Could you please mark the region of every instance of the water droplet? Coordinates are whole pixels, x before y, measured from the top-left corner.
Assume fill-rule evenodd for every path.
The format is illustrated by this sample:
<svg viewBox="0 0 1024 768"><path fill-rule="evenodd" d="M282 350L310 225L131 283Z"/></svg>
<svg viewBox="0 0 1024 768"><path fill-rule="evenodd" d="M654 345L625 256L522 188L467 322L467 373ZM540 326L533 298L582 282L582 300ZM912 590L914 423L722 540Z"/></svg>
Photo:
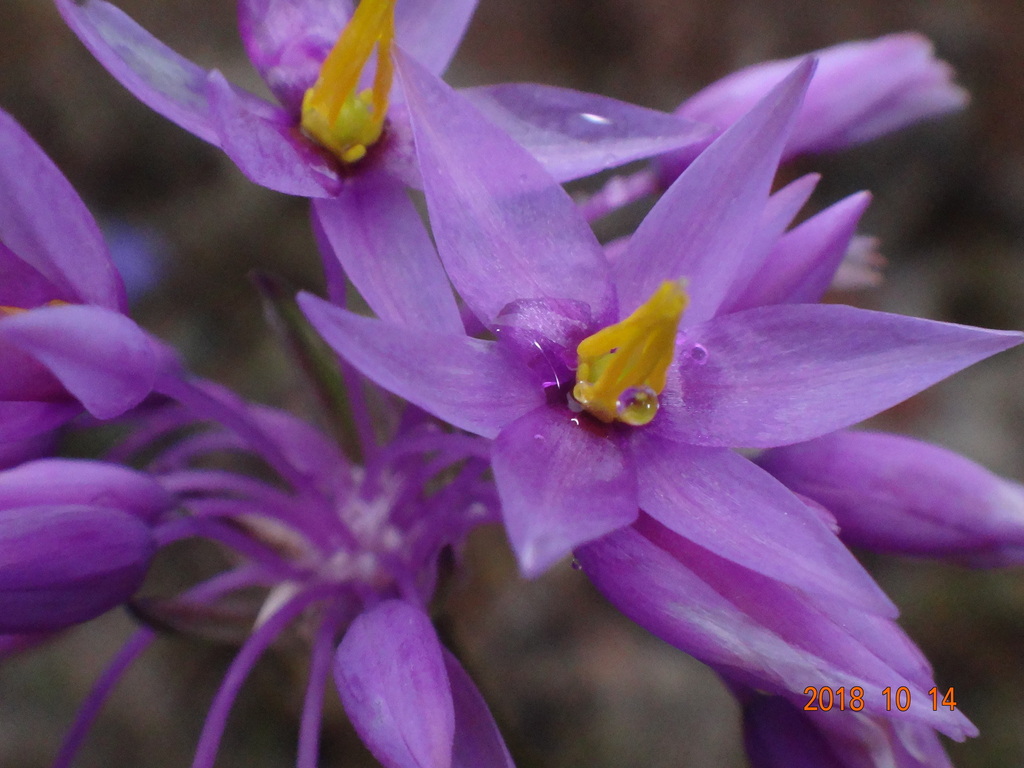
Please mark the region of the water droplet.
<svg viewBox="0 0 1024 768"><path fill-rule="evenodd" d="M708 351L703 345L695 344L688 352L687 354L690 360L694 363L701 365L706 364L708 357Z"/></svg>
<svg viewBox="0 0 1024 768"><path fill-rule="evenodd" d="M571 567L575 570L582 570L582 566L580 562L574 557L571 562Z"/></svg>
<svg viewBox="0 0 1024 768"><path fill-rule="evenodd" d="M613 122L608 118L592 113L580 113L580 117L584 120L590 123L600 125L609 125Z"/></svg>
<svg viewBox="0 0 1024 768"><path fill-rule="evenodd" d="M537 443L541 443L545 442L545 438L543 435L539 434L534 434L533 438Z"/></svg>
<svg viewBox="0 0 1024 768"><path fill-rule="evenodd" d="M659 405L657 394L651 388L644 386L628 388L621 393L616 403L616 411L619 420L633 426L641 426L649 423L657 413Z"/></svg>
<svg viewBox="0 0 1024 768"><path fill-rule="evenodd" d="M570 419L570 421L573 425L578 426L580 425L580 420L578 417L574 417Z"/></svg>

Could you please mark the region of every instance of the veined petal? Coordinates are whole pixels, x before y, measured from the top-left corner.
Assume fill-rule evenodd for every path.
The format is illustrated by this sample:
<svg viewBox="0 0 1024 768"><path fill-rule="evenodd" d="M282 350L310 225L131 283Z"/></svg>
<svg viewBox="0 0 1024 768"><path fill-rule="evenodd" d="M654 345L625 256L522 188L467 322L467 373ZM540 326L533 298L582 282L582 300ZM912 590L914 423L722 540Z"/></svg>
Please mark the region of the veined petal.
<svg viewBox="0 0 1024 768"><path fill-rule="evenodd" d="M145 522L150 522L158 515L176 506L173 497L151 476L118 465L97 461L52 458L37 460L0 472L0 509L46 505L80 505L111 508L132 514Z"/></svg>
<svg viewBox="0 0 1024 768"><path fill-rule="evenodd" d="M758 463L795 491L823 505L837 517L843 539L852 545L906 554L957 558L974 562L1000 563L1000 555L1008 555L1006 562L1019 562L1024 549L1024 487L1005 480L950 450L901 436L870 432L838 432L801 444L770 450L758 458Z"/></svg>
<svg viewBox="0 0 1024 768"><path fill-rule="evenodd" d="M593 424L587 416L576 417L566 408L545 405L523 416L504 429L495 441L492 453L492 465L509 539L524 574L529 577L538 575L578 546L632 522L638 514L636 474L630 457L610 430Z"/></svg>
<svg viewBox="0 0 1024 768"><path fill-rule="evenodd" d="M58 293L47 298L86 302L113 309L125 309L127 305L123 286L95 221L71 185L44 152L10 115L0 109L0 241L6 248L0 256L0 277L26 277L22 268L14 276L8 271L16 268L11 257L23 261L58 289ZM5 297L24 289L19 284L1 289ZM15 303L20 307L33 306L29 303Z"/></svg>
<svg viewBox="0 0 1024 768"><path fill-rule="evenodd" d="M306 316L331 347L358 369L381 386L455 426L486 437L495 437L503 427L544 402L544 395L540 383L532 380L525 367L506 357L497 343L396 325L356 315L308 294L299 294L298 301Z"/></svg>
<svg viewBox="0 0 1024 768"><path fill-rule="evenodd" d="M785 153L788 158L801 153L832 150L869 140L922 119L964 107L967 93L952 83L952 70L949 65L935 58L931 42L920 34L903 33L884 36L874 40L848 42L814 52L820 63L817 75L810 87ZM789 72L798 59L762 63L739 71L709 86L683 103L677 111L680 116L725 127L740 117L765 93Z"/></svg>
<svg viewBox="0 0 1024 768"><path fill-rule="evenodd" d="M597 588L623 613L654 634L751 688L775 693L800 695L807 686L862 687L866 691L907 685L915 703L906 713L885 710L883 697L865 697L865 711L898 721L925 723L958 740L978 732L960 711L933 711L926 690L900 672L902 651L898 638L904 635L892 621L827 600L819 600L723 559L695 545L643 515L637 523L576 550L576 557ZM877 634L869 649L860 639ZM889 648L898 649L892 662Z"/></svg>
<svg viewBox="0 0 1024 768"><path fill-rule="evenodd" d="M479 318L489 324L508 303L518 299L577 299L590 305L596 318L608 315L614 300L604 253L570 198L529 153L474 109L468 102L401 51L396 51L396 68L404 90L424 184L431 223L441 259L456 289Z"/></svg>
<svg viewBox="0 0 1024 768"><path fill-rule="evenodd" d="M871 195L861 191L842 200L807 220L783 236L769 255L766 262L753 278L745 290L730 307L730 311L777 303L812 303L818 301L831 284L853 238L857 224L870 202Z"/></svg>
<svg viewBox="0 0 1024 768"><path fill-rule="evenodd" d="M400 600L387 600L356 618L344 636L335 659L335 679L343 705L361 739L385 768L450 768L456 723L452 695L442 648L428 617L422 610Z"/></svg>
<svg viewBox="0 0 1024 768"><path fill-rule="evenodd" d="M708 144L714 132L710 127L606 97L558 87L528 83L512 83L464 89L459 91L485 116L531 153L556 180L565 182L668 151L688 147L695 153Z"/></svg>
<svg viewBox="0 0 1024 768"><path fill-rule="evenodd" d="M809 59L796 66L792 73L740 120L703 152L669 188L632 236L627 249L613 264L613 276L618 292L621 316L626 316L650 296L664 279L687 279L691 301L682 323L689 326L713 315L735 281L747 247L758 225L792 121L814 70L814 61Z"/></svg>
<svg viewBox="0 0 1024 768"><path fill-rule="evenodd" d="M403 49L431 72L438 75L444 72L455 53L478 3L478 0L403 0L395 6L396 41Z"/></svg>
<svg viewBox="0 0 1024 768"><path fill-rule="evenodd" d="M299 114L304 93L316 80L323 63L352 14L352 3L346 0L240 0L238 8L240 34L252 62L274 94L293 116Z"/></svg>
<svg viewBox="0 0 1024 768"><path fill-rule="evenodd" d="M207 71L177 54L156 39L119 9L103 0L56 0L57 7L67 24L107 71L141 101L162 115L203 140L219 146L217 134L212 126L206 95Z"/></svg>
<svg viewBox="0 0 1024 768"><path fill-rule="evenodd" d="M854 424L898 403L967 366L1024 341L1024 333L995 331L835 305L783 305L757 308L720 317L681 333L676 362L662 396L659 418L670 422L674 439L701 445L769 447L803 441Z"/></svg>
<svg viewBox="0 0 1024 768"><path fill-rule="evenodd" d="M151 391L161 359L154 342L132 321L120 313L94 306L64 305L38 308L4 318L0 325L0 342L7 342L30 354L46 367L91 414L102 419L115 417L141 402Z"/></svg>
<svg viewBox="0 0 1024 768"><path fill-rule="evenodd" d="M514 768L514 764L496 724L482 696L469 676L450 652L442 648L454 706L455 726L452 756L452 768Z"/></svg>
<svg viewBox="0 0 1024 768"><path fill-rule="evenodd" d="M220 72L212 71L207 81L211 125L217 130L217 143L247 177L256 183L286 194L308 197L326 197L335 194L341 186L334 162L303 136L294 118L281 108L239 91L229 84Z"/></svg>
<svg viewBox="0 0 1024 768"><path fill-rule="evenodd" d="M370 307L381 319L401 325L452 334L463 334L464 326L446 275L423 223L403 185L388 175L371 172L360 175L357 183L344 184L335 199L314 201L314 214L332 252L323 254L325 259L336 259Z"/></svg>
<svg viewBox="0 0 1024 768"><path fill-rule="evenodd" d="M78 505L30 506L0 511L0 633L22 633L57 629L93 618L129 598L140 585L155 547L148 527L136 517L113 509Z"/></svg>
<svg viewBox="0 0 1024 768"><path fill-rule="evenodd" d="M816 513L767 473L734 451L682 445L658 436L653 424L649 430L638 430L632 443L638 478L640 508L674 532L717 555L780 582L809 593L849 603L865 611L895 618L898 611L870 576Z"/></svg>

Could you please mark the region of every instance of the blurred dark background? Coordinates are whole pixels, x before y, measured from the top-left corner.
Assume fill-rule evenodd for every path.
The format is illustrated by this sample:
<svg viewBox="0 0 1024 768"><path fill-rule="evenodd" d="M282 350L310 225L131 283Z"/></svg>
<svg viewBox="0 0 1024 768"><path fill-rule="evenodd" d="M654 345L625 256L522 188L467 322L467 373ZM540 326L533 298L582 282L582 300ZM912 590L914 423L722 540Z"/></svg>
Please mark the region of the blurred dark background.
<svg viewBox="0 0 1024 768"><path fill-rule="evenodd" d="M866 187L876 194L861 231L878 236L889 263L885 286L856 300L874 308L1002 328L1024 328L1024 6L1017 0L851 0L841 3L746 0L484 0L448 78L457 85L528 79L598 92L667 110L700 87L742 65L796 54L847 40L913 29L930 36L974 98L968 110L834 156L800 160L798 170L824 173L812 209ZM318 261L308 229L307 204L251 185L222 155L137 103L92 60L45 0L0 0L0 106L14 114L69 177L106 230L140 290L135 312L142 323L179 348L194 370L254 398L288 408L300 400L294 375L268 332L247 273L254 268L272 270L301 287L320 287ZM567 564L532 584L517 580L499 531L481 531L470 544L467 570L446 600L451 632L490 703L520 767L743 766L736 708L708 670L618 617ZM981 738L949 749L960 768L1024 767L1024 570L982 571L864 554L864 561L903 610L902 624L934 663L940 687L955 686L958 705L982 730ZM77 766L187 767L207 705L234 650L228 646L172 638L157 644L111 700ZM131 626L127 618L115 614L0 667L0 767L39 768L49 764L81 698ZM880 417L877 425L937 441L1019 481L1024 479L1024 357L1019 350L978 366ZM303 655L285 650L268 658L247 686L231 721L218 766L270 767L291 765L304 681ZM120 0L118 5L179 52L257 92L264 92L237 39L234 0ZM322 766L373 766L329 696Z"/></svg>

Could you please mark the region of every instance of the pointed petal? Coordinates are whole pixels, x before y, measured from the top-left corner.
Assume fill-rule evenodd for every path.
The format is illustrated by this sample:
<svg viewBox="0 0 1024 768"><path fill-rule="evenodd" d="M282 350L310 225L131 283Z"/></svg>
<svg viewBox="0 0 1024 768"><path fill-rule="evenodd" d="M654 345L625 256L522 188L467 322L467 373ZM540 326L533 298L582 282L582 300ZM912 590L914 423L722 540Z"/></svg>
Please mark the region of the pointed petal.
<svg viewBox="0 0 1024 768"><path fill-rule="evenodd" d="M672 370L674 378L661 395L662 409L658 417L670 422L675 439L700 445L769 447L803 441L856 423L894 405L971 364L1024 341L1024 334L975 328L836 305L785 305L751 309L714 319L682 334L677 348L680 353Z"/></svg>
<svg viewBox="0 0 1024 768"><path fill-rule="evenodd" d="M866 611L895 618L899 611L820 517L772 477L745 458L729 450L685 446L659 437L653 429L637 435L633 443L638 477L640 506L645 512L672 531L725 559L806 592L849 603Z"/></svg>
<svg viewBox="0 0 1024 768"><path fill-rule="evenodd" d="M443 649L445 666L451 688L455 720L454 741L452 755L452 768L514 768L514 764L485 701L469 676L451 653Z"/></svg>
<svg viewBox="0 0 1024 768"><path fill-rule="evenodd" d="M881 696L865 696L865 712L908 722L924 722L957 739L978 732L960 712L932 711L926 689L902 674L905 636L893 622L830 600L821 601L711 554L642 515L635 527L623 529L578 549L575 555L595 586L623 613L649 631L745 685L768 692L801 695L807 685L838 687L860 686L866 691L879 691L888 686L908 686L916 703L905 713L886 710Z"/></svg>
<svg viewBox="0 0 1024 768"><path fill-rule="evenodd" d="M670 187L631 238L628 250L614 263L613 274L619 297L621 315L626 316L650 296L663 280L682 278L689 280L690 303L683 321L687 325L703 321L714 314L735 279L745 251L762 214L788 132L815 66L810 58L802 63L752 110L704 151Z"/></svg>
<svg viewBox="0 0 1024 768"><path fill-rule="evenodd" d="M344 0L240 0L238 9L240 34L250 59L274 94L292 115L299 115L304 92L317 80L321 66L352 14L352 3Z"/></svg>
<svg viewBox="0 0 1024 768"><path fill-rule="evenodd" d="M220 146L247 177L256 183L286 194L308 197L323 197L335 194L341 184L334 163L303 136L294 118L282 109L236 89L217 71L212 71L207 82L211 123L217 131Z"/></svg>
<svg viewBox="0 0 1024 768"><path fill-rule="evenodd" d="M0 110L0 242L6 247L0 255L0 276L25 278L24 266L13 276L7 270L18 268L14 261L21 260L57 289L57 293L46 298L88 302L112 309L124 309L127 305L122 282L110 259L109 253L94 219L68 181L41 149L10 115ZM6 295L29 289L6 285L1 291ZM14 306L29 307L35 304L15 302Z"/></svg>
<svg viewBox="0 0 1024 768"><path fill-rule="evenodd" d="M530 378L528 370L506 357L496 343L395 325L378 320L358 316L307 294L299 294L298 301L308 319L330 346L364 374L383 387L455 426L486 437L495 437L502 427L544 402L542 386Z"/></svg>
<svg viewBox="0 0 1024 768"><path fill-rule="evenodd" d="M758 226L743 256L742 263L737 266L737 276L718 310L718 315L736 311L738 300L750 286L757 285L767 267L766 263L780 239L813 192L820 178L819 174L808 174L788 184L770 197L761 214Z"/></svg>
<svg viewBox="0 0 1024 768"><path fill-rule="evenodd" d="M565 408L544 406L525 415L503 430L493 445L492 464L508 535L525 576L537 576L577 546L631 523L638 514L636 474L632 462L615 437L603 427L593 425L589 419L575 417Z"/></svg>
<svg viewBox="0 0 1024 768"><path fill-rule="evenodd" d="M39 308L5 318L0 325L0 341L8 342L34 357L54 374L67 389L93 415L101 419L116 417L140 402L151 392L160 359L154 342L130 320L121 314L97 307L78 305L65 305Z"/></svg>
<svg viewBox="0 0 1024 768"><path fill-rule="evenodd" d="M851 544L877 550L910 554L997 562L1001 553L1019 558L1024 551L1024 487L1002 479L982 467L946 449L901 436L867 432L838 432L807 443L766 451L757 462L793 490L820 503L836 516L844 540Z"/></svg>
<svg viewBox="0 0 1024 768"><path fill-rule="evenodd" d="M136 517L116 510L89 506L68 505L64 506L37 506L0 510L0 633L19 633L58 629L90 619L127 600L140 585L155 549L149 528ZM60 479L53 475L51 483Z"/></svg>
<svg viewBox="0 0 1024 768"><path fill-rule="evenodd" d="M865 191L850 196L812 217L782 237L745 291L730 308L731 311L777 303L813 303L818 301L831 284L853 238L857 224L870 202L871 196Z"/></svg>
<svg viewBox="0 0 1024 768"><path fill-rule="evenodd" d="M469 103L399 50L395 60L406 98L424 184L431 223L441 259L459 294L484 323L491 321L507 303L517 299L576 299L588 303L598 318L607 313L613 300L605 257L595 237L566 193L521 146L482 116Z"/></svg>
<svg viewBox="0 0 1024 768"><path fill-rule="evenodd" d="M361 739L385 768L451 768L455 715L442 648L428 617L422 610L400 600L387 600L356 618L344 636L335 659L335 679L343 705Z"/></svg>
<svg viewBox="0 0 1024 768"><path fill-rule="evenodd" d="M116 7L102 0L56 0L57 6L66 23L108 72L141 101L162 115L205 141L219 145L216 133L212 126L206 96L207 71L177 54L156 39Z"/></svg>
<svg viewBox="0 0 1024 768"><path fill-rule="evenodd" d="M478 3L478 0L405 0L396 4L395 12L396 40L406 52L432 73L439 75L444 72L455 53Z"/></svg>
<svg viewBox="0 0 1024 768"><path fill-rule="evenodd" d="M337 198L314 201L314 214L331 250L323 258L339 260L344 271L371 308L381 319L400 325L451 334L463 334L464 328L449 282L425 227L403 185L388 175L370 172L343 186Z"/></svg>
<svg viewBox="0 0 1024 768"><path fill-rule="evenodd" d="M710 142L713 130L708 126L606 97L568 89L529 83L511 83L464 89L460 91L480 112L530 152L556 180L566 182L668 151L689 147L696 153Z"/></svg>

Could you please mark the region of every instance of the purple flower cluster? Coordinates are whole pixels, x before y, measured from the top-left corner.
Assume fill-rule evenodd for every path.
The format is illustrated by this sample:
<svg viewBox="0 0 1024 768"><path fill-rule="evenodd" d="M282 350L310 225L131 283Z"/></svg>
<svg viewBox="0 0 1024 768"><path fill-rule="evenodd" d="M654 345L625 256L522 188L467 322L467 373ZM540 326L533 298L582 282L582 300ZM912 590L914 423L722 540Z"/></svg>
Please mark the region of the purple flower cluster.
<svg viewBox="0 0 1024 768"><path fill-rule="evenodd" d="M466 535L479 524L502 521L524 577L536 577L570 557L625 616L716 670L742 705L747 748L755 766L947 766L938 732L960 741L977 730L958 709L886 707L876 695L855 711L804 712L805 688L904 688L922 703L935 684L929 663L894 621L898 611L846 546L954 559L983 567L1019 563L1024 552L1024 490L936 445L850 428L984 358L1018 345L1023 335L819 302L830 286L862 265L866 241L855 230L871 197L859 192L795 224L819 179L813 173L776 188L779 165L796 155L838 149L964 105L965 97L923 37L904 33L738 71L665 114L584 93L527 83L455 90L441 80L475 8L474 0L239 0L239 27L247 53L277 102L267 102L180 57L105 0L54 0L63 18L98 60L142 102L227 154L250 180L281 192L310 198L329 298L302 293L286 322L298 337L315 330L338 357L309 346L329 387L365 376L329 406L348 426L339 443L289 413L252 403L187 373L173 350L129 319L124 288L94 221L60 172L11 118L0 115L0 653L12 654L117 606L129 606L140 623L80 710L54 765L70 766L102 704L124 672L174 618L200 622L235 592L259 590L261 605L209 709L192 766L212 768L234 698L260 656L287 630L309 641L310 673L299 729L297 767L317 766L323 696L330 677L361 740L386 768L503 768L513 761L479 691L431 622L441 562L458 566ZM215 541L227 554L223 571L175 595L151 595L143 584L154 557L182 557L177 541ZM95 459L57 458L57 435L114 422L120 440ZM630 236L602 245L587 221L654 194L652 209ZM589 200L572 200L561 184L645 158L649 168L613 178ZM353 286L376 317L345 308ZM425 199L426 222L409 193Z"/></svg>

